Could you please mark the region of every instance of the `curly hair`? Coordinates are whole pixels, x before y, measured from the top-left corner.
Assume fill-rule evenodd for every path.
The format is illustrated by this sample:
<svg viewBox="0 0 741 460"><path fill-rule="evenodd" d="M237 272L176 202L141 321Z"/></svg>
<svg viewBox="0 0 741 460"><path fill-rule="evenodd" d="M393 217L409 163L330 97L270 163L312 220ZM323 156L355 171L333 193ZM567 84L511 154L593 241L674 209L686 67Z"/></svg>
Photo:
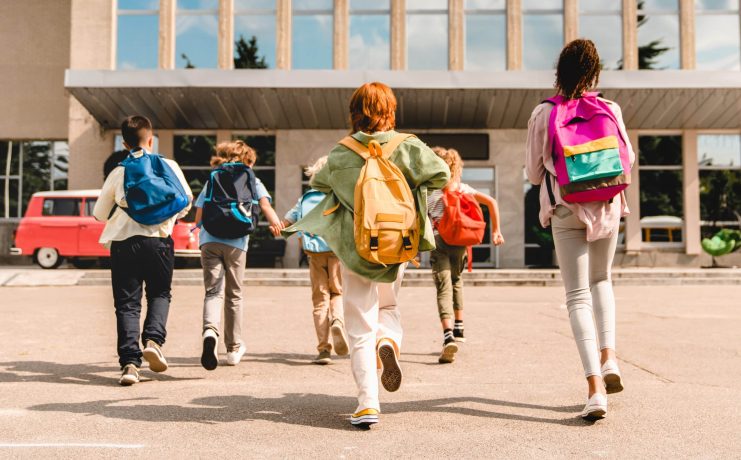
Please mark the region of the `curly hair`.
<svg viewBox="0 0 741 460"><path fill-rule="evenodd" d="M249 166L253 166L257 159L256 151L241 140L235 140L237 141L221 142L216 146L214 155L211 157L210 166L215 167L228 162L242 162Z"/></svg>
<svg viewBox="0 0 741 460"><path fill-rule="evenodd" d="M433 152L437 154L442 159L443 159L450 169L451 179L459 180L462 174L463 165L463 161L458 151L454 149L447 149L437 146L432 148Z"/></svg>
<svg viewBox="0 0 741 460"><path fill-rule="evenodd" d="M320 170L325 166L328 160L328 156L326 155L316 160L311 166L307 166L304 171L305 175L310 178L314 176Z"/></svg>
<svg viewBox="0 0 741 460"><path fill-rule="evenodd" d="M600 58L595 45L590 39L576 39L565 45L560 54L557 66L555 86L559 93L568 99L578 98L589 89L597 86L601 69Z"/></svg>
<svg viewBox="0 0 741 460"><path fill-rule="evenodd" d="M379 82L367 83L356 89L351 98L349 106L350 116L350 120L353 132L361 131L370 134L377 132L388 131L395 128L395 113L397 106L397 101L391 88L384 84Z"/></svg>

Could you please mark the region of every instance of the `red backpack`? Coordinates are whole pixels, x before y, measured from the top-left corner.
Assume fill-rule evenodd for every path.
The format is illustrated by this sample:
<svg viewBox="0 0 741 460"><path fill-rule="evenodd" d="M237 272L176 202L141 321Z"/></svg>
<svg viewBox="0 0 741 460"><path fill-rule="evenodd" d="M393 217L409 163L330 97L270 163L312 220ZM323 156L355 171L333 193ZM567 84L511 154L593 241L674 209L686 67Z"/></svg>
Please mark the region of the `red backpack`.
<svg viewBox="0 0 741 460"><path fill-rule="evenodd" d="M442 196L444 211L436 226L438 233L445 243L451 246L468 246L468 272L472 271L472 246L480 244L483 240L486 226L483 213L477 201L469 194L464 194L458 190L452 191L445 189Z"/></svg>

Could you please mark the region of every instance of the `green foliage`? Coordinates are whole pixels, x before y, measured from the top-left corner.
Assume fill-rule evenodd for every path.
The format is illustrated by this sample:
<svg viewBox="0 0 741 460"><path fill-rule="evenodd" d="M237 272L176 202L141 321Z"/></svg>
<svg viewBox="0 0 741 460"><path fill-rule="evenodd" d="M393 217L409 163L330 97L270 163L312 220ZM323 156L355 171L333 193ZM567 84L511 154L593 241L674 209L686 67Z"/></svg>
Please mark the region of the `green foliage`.
<svg viewBox="0 0 741 460"><path fill-rule="evenodd" d="M241 34L239 38L235 43L235 50L234 67L237 69L264 69L268 68L266 61L264 56L258 58L258 48L256 36L252 36L248 42Z"/></svg>
<svg viewBox="0 0 741 460"><path fill-rule="evenodd" d="M186 65L185 68L188 69L192 69L196 68L192 63L190 59L187 55L186 53L182 53L180 57L186 61Z"/></svg>
<svg viewBox="0 0 741 460"><path fill-rule="evenodd" d="M741 231L728 229L723 229L711 238L704 238L701 243L704 251L713 257L719 257L733 252L741 248Z"/></svg>
<svg viewBox="0 0 741 460"><path fill-rule="evenodd" d="M553 250L555 247L551 227L543 228L539 225L534 225L531 229L537 244L543 248Z"/></svg>

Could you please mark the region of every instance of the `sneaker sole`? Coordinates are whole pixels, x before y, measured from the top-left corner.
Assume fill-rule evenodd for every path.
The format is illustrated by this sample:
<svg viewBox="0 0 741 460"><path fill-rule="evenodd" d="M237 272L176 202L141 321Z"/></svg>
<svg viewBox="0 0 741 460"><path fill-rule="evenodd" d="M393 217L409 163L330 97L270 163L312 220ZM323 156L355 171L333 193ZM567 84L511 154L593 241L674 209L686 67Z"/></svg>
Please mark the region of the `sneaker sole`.
<svg viewBox="0 0 741 460"><path fill-rule="evenodd" d="M438 362L441 364L447 364L455 362L455 355L459 349L455 342L451 342L446 344L443 349L442 354L439 358Z"/></svg>
<svg viewBox="0 0 741 460"><path fill-rule="evenodd" d="M168 365L166 361L156 350L149 348L143 350L143 355L144 359L149 363L149 367L151 371L158 373L164 372L168 369Z"/></svg>
<svg viewBox="0 0 741 460"><path fill-rule="evenodd" d="M378 350L378 355L382 365L382 369L381 382L384 388L389 392L395 392L400 388L402 379L402 372L400 367L393 347L389 345L383 345Z"/></svg>
<svg viewBox="0 0 741 460"><path fill-rule="evenodd" d="M356 417L351 417L351 423L354 427L365 430L370 430L371 426L377 424L379 420L377 415L365 415L367 416Z"/></svg>
<svg viewBox="0 0 741 460"><path fill-rule="evenodd" d="M328 360L313 360L312 362L313 364L322 365L326 365L331 364L331 359L326 359Z"/></svg>
<svg viewBox="0 0 741 460"><path fill-rule="evenodd" d="M458 338L454 338L455 342L464 343L466 342L466 338L464 337L460 337Z"/></svg>
<svg viewBox="0 0 741 460"><path fill-rule="evenodd" d="M603 378L605 385L607 394L612 394L622 392L624 389L622 382L621 376L617 374L606 374Z"/></svg>
<svg viewBox="0 0 741 460"><path fill-rule="evenodd" d="M203 339L203 349L201 359L201 365L207 370L213 370L217 368L218 364L218 359L216 355L215 351L217 344L217 340L213 337L207 337Z"/></svg>
<svg viewBox="0 0 741 460"><path fill-rule="evenodd" d="M591 411L586 414L582 414L581 417L584 419L588 421L593 421L598 420L604 418L606 414L606 410L599 408Z"/></svg>
<svg viewBox="0 0 741 460"><path fill-rule="evenodd" d="M342 327L334 325L331 328L332 337L334 350L337 355L344 356L349 354L348 344L343 331Z"/></svg>
<svg viewBox="0 0 741 460"><path fill-rule="evenodd" d="M130 386L136 384L134 383L139 383L139 379L131 378L123 378L119 379L119 384L122 386Z"/></svg>

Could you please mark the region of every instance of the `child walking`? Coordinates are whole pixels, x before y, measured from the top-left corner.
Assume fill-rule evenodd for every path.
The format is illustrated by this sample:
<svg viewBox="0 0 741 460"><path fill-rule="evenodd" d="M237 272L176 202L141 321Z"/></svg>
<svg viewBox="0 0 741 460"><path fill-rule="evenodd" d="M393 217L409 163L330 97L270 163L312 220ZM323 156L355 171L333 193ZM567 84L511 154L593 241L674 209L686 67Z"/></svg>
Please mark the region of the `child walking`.
<svg viewBox="0 0 741 460"><path fill-rule="evenodd" d="M99 242L110 249L112 286L117 322L117 347L122 374L118 383L127 387L139 382L139 371L143 358L149 362L150 371L163 372L169 367L161 349L166 340L166 326L171 298L171 284L174 265L174 248L171 234L177 219L185 216L190 208L192 193L177 162L152 154L153 138L152 123L144 116L130 116L122 124L121 131L125 147L130 151L128 157L107 176L93 211L95 219L106 222ZM141 302L143 287L146 294L147 308L143 330L140 335ZM146 203L141 202L140 197L154 197ZM140 337L145 349L141 350L139 344Z"/></svg>
<svg viewBox="0 0 741 460"><path fill-rule="evenodd" d="M428 213L435 229L435 240L436 248L432 251L430 259L437 293L437 305L443 331L443 349L438 360L441 364L454 362L458 347L457 342L465 342L463 319L463 284L462 273L466 264L467 247L447 244L438 231L438 226L445 213L445 203L444 196L446 192L458 193L470 196L478 203L485 205L488 209L491 220L491 242L497 246L503 244L504 240L500 230L500 219L498 205L494 198L476 190L461 181L463 162L458 152L454 149L446 149L439 146L432 149L450 168L451 179L445 189L432 192L427 199Z"/></svg>
<svg viewBox="0 0 741 460"><path fill-rule="evenodd" d="M349 104L353 135L344 139L330 152L327 164L315 174L311 182L313 188L328 195L316 208L284 233L289 234L300 231L321 235L342 263L343 296L345 320L350 346L352 372L358 388L358 404L350 420L353 426L367 428L378 422L380 410L377 363L382 367L381 382L387 391L397 391L401 384L402 375L397 356L403 340L398 299L405 263L382 263L370 261L368 257L379 259L390 246L398 257L400 248L427 252L435 247L432 229L426 211L427 191L444 187L449 180L449 171L445 163L417 138L394 131L396 99L391 89L382 83L368 83L355 90ZM398 213L378 212L373 219L364 213L363 226L357 227L354 216L384 203L369 203L363 189L355 190L362 171L367 175L381 172L377 169L367 171L372 156L387 158L392 165L385 170L399 172L407 182L396 182L382 192L403 195L413 202L408 210L399 208ZM406 225L407 210L413 216L414 232L404 234L403 243L391 236L394 246L385 237L393 230L384 230L384 236L370 228L381 222L389 229L395 226L400 229ZM376 181L363 186L390 186ZM374 159L374 164L379 168L386 163ZM396 230L395 237L399 236L401 230Z"/></svg>
<svg viewBox="0 0 741 460"><path fill-rule="evenodd" d="M215 236L203 227L204 207L208 197L212 197L211 182L209 181L196 199L196 223L200 228L199 238L205 290L203 313L202 347L201 364L206 370L214 370L218 365L218 337L223 333L227 353L226 364L232 366L238 365L245 353L246 347L242 337L242 284L249 242L249 235L230 238ZM243 164L251 168L255 163L257 158L255 150L242 141L238 140L231 142L223 142L217 145L210 163L212 167L217 168L231 164ZM271 231L278 232L282 225L270 202L271 198L265 187L258 177L254 179L254 199L257 203L271 225ZM221 328L222 309L224 314L224 328ZM250 187L248 180L243 186ZM225 184L228 189L233 184Z"/></svg>
<svg viewBox="0 0 741 460"><path fill-rule="evenodd" d="M342 299L342 283L340 263L327 244L321 237L301 232L301 237L303 249L309 260L312 291L313 313L314 323L318 342L317 349L320 354L312 361L316 364L325 365L331 363L331 352L334 344L334 350L337 355L343 356L349 354L344 325ZM283 225L288 226L294 224L315 207L325 198L326 194L310 188L300 199L295 206L284 216ZM327 163L327 156L322 156L311 166L306 168L305 173L311 179ZM330 345L330 334L332 341Z"/></svg>
<svg viewBox="0 0 741 460"><path fill-rule="evenodd" d="M588 400L581 415L588 420L604 417L607 411L607 394L622 391L623 385L615 354L615 301L611 280L611 268L618 238L620 218L629 213L623 189L628 185L635 156L626 132L619 105L587 91L597 85L600 72L600 58L592 40L577 39L564 46L558 61L556 79L557 96L537 106L530 117L526 147L526 171L530 182L540 186L540 220L543 227L551 226L557 255L566 293L566 300L571 326L588 383Z"/></svg>

